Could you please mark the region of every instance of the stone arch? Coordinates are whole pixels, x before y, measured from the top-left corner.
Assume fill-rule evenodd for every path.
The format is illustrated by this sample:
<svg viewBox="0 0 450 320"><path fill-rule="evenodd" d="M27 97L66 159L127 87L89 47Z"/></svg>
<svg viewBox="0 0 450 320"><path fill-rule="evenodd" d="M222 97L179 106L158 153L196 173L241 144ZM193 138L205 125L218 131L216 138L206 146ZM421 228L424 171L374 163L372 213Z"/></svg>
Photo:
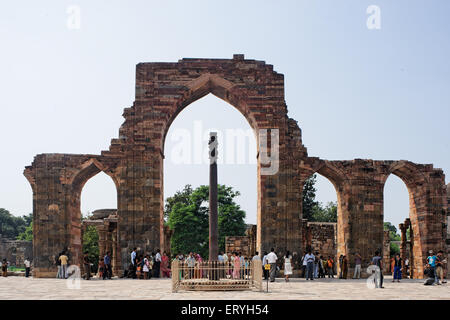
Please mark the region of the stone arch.
<svg viewBox="0 0 450 320"><path fill-rule="evenodd" d="M257 247L259 251L268 250L273 246L282 252L289 246L292 251L301 252L301 234L300 227L298 195L291 190L298 190L297 172L292 172L292 168L297 168L300 157L305 155L306 151L301 142L301 134L296 123L287 116L287 109L284 98L284 76L273 71L273 67L262 61L246 60L240 55L236 55L231 59L183 59L176 63L146 63L138 64L136 72L136 99L133 107L126 109L124 113L125 121L120 130L120 136L125 137L124 141L131 142L142 149L142 155L136 155L130 146L126 146L125 162L133 156L133 167L128 166L129 174L124 180L124 184L132 184L131 179L139 179L139 184L134 183L135 189L132 202L129 221L136 220L138 210L143 212L144 221L148 221L148 225L141 227L135 223L126 226L119 220L120 234L126 236L126 229L131 230L134 235L140 229L147 241L134 238L122 242L121 248L135 246L153 250L158 247L164 248L163 210L164 206L163 183L163 149L166 135L171 124L178 114L191 103L210 93L232 105L245 117L255 133L258 148L259 146L259 129L277 129L279 133L279 158L275 163L279 169L272 176L260 174L265 166L258 161ZM154 233L155 220L159 221L159 235L155 238ZM276 225L285 227L285 233L275 232ZM124 249L121 255L126 258L128 253ZM140 169L152 166L150 170ZM291 243L295 243L296 248L291 247ZM129 192L127 201L131 202Z"/></svg>
<svg viewBox="0 0 450 320"><path fill-rule="evenodd" d="M345 197L343 191L343 189L347 182L347 178L344 172L330 161L318 159L319 158L307 158L308 163L302 162L300 167L302 174L303 180L301 184L303 188L304 181L313 174L317 173L326 178L334 186L337 196L337 208L338 212L337 225L337 242L336 246L337 250L337 255L343 254L347 254L347 249L346 244L350 236L348 227L347 227L349 220L348 213Z"/></svg>
<svg viewBox="0 0 450 320"><path fill-rule="evenodd" d="M412 250L413 258L411 267L414 277L423 277L423 266L426 259L428 250L438 250L444 247L436 241L436 235L429 236L430 232L439 233L441 223L438 215L433 208L433 202L437 202L432 198L436 198L435 191L436 183L430 180L435 170L431 165L418 165L409 161L401 160L392 163L383 177L383 187L386 182L387 178L392 174L398 177L405 183L409 196L409 214L410 224L413 232L412 236L414 245Z"/></svg>
<svg viewBox="0 0 450 320"><path fill-rule="evenodd" d="M95 158L91 158L79 165L76 171L69 180L68 189L71 191L67 193L67 211L70 228L68 243L70 244L70 249L73 261L79 261L81 266L82 252L82 228L81 217L82 215L80 205L81 207L81 192L87 181L102 171L111 178L116 187L116 197L119 198L118 195L119 186L118 181L114 175L108 170L108 168Z"/></svg>
<svg viewBox="0 0 450 320"><path fill-rule="evenodd" d="M202 98L210 93L226 102L239 111L246 119L253 130L257 130L258 126L253 114L249 111L249 107L242 98L244 93L232 83L224 78L214 74L207 73L202 75L199 77L186 84L186 91L180 99L175 102L174 112L169 115L169 119L164 128L163 127L164 133L163 131L164 140L170 126L179 113L192 103Z"/></svg>

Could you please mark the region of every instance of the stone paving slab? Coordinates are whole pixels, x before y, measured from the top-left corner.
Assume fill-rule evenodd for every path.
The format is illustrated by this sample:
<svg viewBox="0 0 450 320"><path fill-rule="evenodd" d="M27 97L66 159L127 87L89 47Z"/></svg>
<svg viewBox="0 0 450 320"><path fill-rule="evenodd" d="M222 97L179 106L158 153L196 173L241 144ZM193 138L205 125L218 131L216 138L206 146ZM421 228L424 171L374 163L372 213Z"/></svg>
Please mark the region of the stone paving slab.
<svg viewBox="0 0 450 320"><path fill-rule="evenodd" d="M404 280L399 283L392 283L390 278L386 278L384 289L369 289L364 280L317 279L313 281L307 281L303 279L292 279L287 283L282 279L277 279L275 283L269 283L269 292L245 291L216 291L212 292L190 291L171 292L171 281L167 279L156 279L144 280L122 279L105 280L93 279L89 281L80 280L81 289L68 289L69 280L15 277L0 278L0 300L51 300L55 299L70 300L82 300L86 299L101 300L107 299L112 300L121 299L142 300L146 299L157 300L210 300L299 300L368 300L378 300L383 299L396 300L400 299L404 300L417 299L450 300L450 288L448 284L437 286L424 286L422 280ZM262 287L266 288L265 281Z"/></svg>

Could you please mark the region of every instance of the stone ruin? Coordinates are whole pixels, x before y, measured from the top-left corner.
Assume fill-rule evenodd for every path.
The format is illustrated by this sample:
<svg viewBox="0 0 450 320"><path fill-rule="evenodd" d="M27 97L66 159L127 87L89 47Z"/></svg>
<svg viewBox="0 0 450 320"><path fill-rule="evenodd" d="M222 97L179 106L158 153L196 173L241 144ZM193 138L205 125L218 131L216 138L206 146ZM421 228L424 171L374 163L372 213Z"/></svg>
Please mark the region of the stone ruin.
<svg viewBox="0 0 450 320"><path fill-rule="evenodd" d="M0 258L2 261L5 257L10 264L10 265L23 268L25 259L28 258L31 262L33 259L33 247L31 241L20 240L16 240L5 238L0 235Z"/></svg>
<svg viewBox="0 0 450 320"><path fill-rule="evenodd" d="M414 239L414 274L421 278L423 265L427 250L445 248L447 205L444 172L430 164L416 164L409 161L383 161L364 159L344 161L331 161L309 156L296 120L289 117L284 94L284 76L263 61L246 59L239 53L231 59L183 59L176 62L139 63L136 67L136 88L134 104L123 111L124 122L120 128L118 137L111 140L110 148L98 154L38 154L24 172L33 189L34 249L34 275L38 277L54 277L56 270L53 261L54 255L66 247L70 250L73 261L81 261L82 233L80 198L82 188L89 179L101 171L110 176L116 185L118 201L116 243L116 267L120 272L127 268L131 247L137 247L144 251L169 248L164 231L163 209L164 205L163 182L164 140L171 124L180 112L191 103L210 93L231 104L245 117L256 134L258 151L258 192L256 247L260 253L274 247L280 256L288 249L297 257L301 255L305 247L302 223L302 190L305 180L316 172L329 179L336 189L338 201L337 253L348 255L351 272L354 253L360 252L364 260L370 259L374 251L383 247L383 190L386 179L392 174L399 176L406 184L410 195L410 216ZM261 161L261 155L272 153L272 148L264 145L257 133L265 129L270 131L269 140L277 128L279 135L279 150L278 171L270 176L262 173L268 165Z"/></svg>

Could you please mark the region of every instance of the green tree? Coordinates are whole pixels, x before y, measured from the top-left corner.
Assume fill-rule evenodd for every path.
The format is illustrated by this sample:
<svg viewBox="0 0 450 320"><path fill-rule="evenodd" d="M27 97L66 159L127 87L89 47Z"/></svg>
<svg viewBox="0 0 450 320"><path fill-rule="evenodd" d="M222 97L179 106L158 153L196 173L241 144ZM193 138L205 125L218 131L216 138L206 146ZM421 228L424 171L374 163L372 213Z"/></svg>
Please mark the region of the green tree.
<svg viewBox="0 0 450 320"><path fill-rule="evenodd" d="M17 236L17 240L33 241L33 223L32 220L26 228L25 231L21 233Z"/></svg>
<svg viewBox="0 0 450 320"><path fill-rule="evenodd" d="M25 230L29 224L30 215L21 217L14 216L7 210L3 208L0 208L0 234L5 237L12 239L16 239L19 234L25 231Z"/></svg>
<svg viewBox="0 0 450 320"><path fill-rule="evenodd" d="M317 204L313 209L313 212L311 217L311 221L318 222L337 222L337 206L336 202L328 202L328 204L324 207L323 208L321 204Z"/></svg>
<svg viewBox="0 0 450 320"><path fill-rule="evenodd" d="M182 203L186 205L190 204L190 197L193 191L192 186L188 184L189 185L186 185L182 191L178 191L171 197L166 198L166 201L164 211L164 218L167 223L168 217L169 219L169 214L172 210L173 206L177 203Z"/></svg>
<svg viewBox="0 0 450 320"><path fill-rule="evenodd" d="M302 196L303 219L307 219L307 220L311 221L311 216L312 218L314 211L318 209L316 208L319 206L319 202L315 200L316 192L317 191L315 187L316 180L317 176L316 174L313 174L306 180L303 187Z"/></svg>
<svg viewBox="0 0 450 320"><path fill-rule="evenodd" d="M384 230L389 230L389 231L394 233L395 235L397 232L397 231L396 227L389 222L384 222Z"/></svg>
<svg viewBox="0 0 450 320"><path fill-rule="evenodd" d="M391 256L396 254L399 253L400 253L400 249L397 243L394 243L394 241L399 241L401 240L401 236L398 234L397 233L397 228L389 222L384 222L384 229L385 231L389 230L390 250L390 254Z"/></svg>
<svg viewBox="0 0 450 320"><path fill-rule="evenodd" d="M99 256L99 246L98 244L99 238L97 230L95 226L87 226L84 233L83 234L83 254L87 251L90 262L95 266L93 266L94 270L97 270L98 266Z"/></svg>
<svg viewBox="0 0 450 320"><path fill-rule="evenodd" d="M189 184L182 191L178 191L173 197L169 197L166 203L165 210L169 227L174 231L171 240L171 250L174 254L179 252L186 253L193 251L198 252L203 257L207 257L209 249L209 187L204 185L193 190ZM219 246L220 250L225 250L225 236L243 236L246 230L245 217L245 212L236 204L234 199L241 194L232 188L224 185L218 185L218 214L219 236Z"/></svg>

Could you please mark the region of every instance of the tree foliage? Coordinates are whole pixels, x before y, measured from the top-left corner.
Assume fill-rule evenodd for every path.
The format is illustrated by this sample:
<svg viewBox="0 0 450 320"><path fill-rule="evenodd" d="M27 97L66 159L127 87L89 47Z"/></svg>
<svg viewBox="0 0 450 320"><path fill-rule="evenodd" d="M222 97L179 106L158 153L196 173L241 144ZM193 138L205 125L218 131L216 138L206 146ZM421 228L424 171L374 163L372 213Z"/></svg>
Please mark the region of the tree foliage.
<svg viewBox="0 0 450 320"><path fill-rule="evenodd" d="M337 222L337 206L336 202L329 202L324 207L320 202L316 201L316 191L317 191L315 187L317 176L316 174L313 174L305 181L302 194L303 196L302 202L303 214L303 218L309 221L318 222Z"/></svg>
<svg viewBox="0 0 450 320"><path fill-rule="evenodd" d="M171 251L174 253L187 253L191 251L199 253L203 257L207 257L209 249L209 187L204 185L199 187L194 190L189 184L181 191L176 192L174 196L167 198L165 208L165 213L169 227L174 231L171 240ZM245 217L245 212L236 204L234 199L241 194L232 188L224 185L218 185L218 214L219 236L219 250L225 250L225 236L243 236L246 230Z"/></svg>
<svg viewBox="0 0 450 320"><path fill-rule="evenodd" d="M401 240L401 236L397 233L397 228L389 222L384 222L384 229L385 231L389 231L390 249L390 255L392 256L398 253L400 253L400 249L398 244L393 241L399 241Z"/></svg>
<svg viewBox="0 0 450 320"><path fill-rule="evenodd" d="M99 236L97 230L95 226L87 226L84 233L83 234L83 254L87 251L90 262L94 264L93 269L93 270L97 270L99 259L99 244L98 246Z"/></svg>
<svg viewBox="0 0 450 320"><path fill-rule="evenodd" d="M31 221L29 225L28 225L24 231L17 236L17 240L33 241L33 222Z"/></svg>
<svg viewBox="0 0 450 320"><path fill-rule="evenodd" d="M27 215L23 216L16 216L12 215L9 211L3 208L0 208L0 234L4 237L11 239L17 239L19 234L23 233L30 224L32 220L32 214Z"/></svg>
<svg viewBox="0 0 450 320"><path fill-rule="evenodd" d="M324 208L320 203L313 208L313 213L311 217L311 221L316 222L337 222L337 206L336 202L328 202L326 206Z"/></svg>
<svg viewBox="0 0 450 320"><path fill-rule="evenodd" d="M306 220L311 221L315 209L316 211L318 206L319 206L319 202L315 200L316 194L316 190L315 186L317 175L313 174L306 180L303 187L302 196L303 219L308 219Z"/></svg>

